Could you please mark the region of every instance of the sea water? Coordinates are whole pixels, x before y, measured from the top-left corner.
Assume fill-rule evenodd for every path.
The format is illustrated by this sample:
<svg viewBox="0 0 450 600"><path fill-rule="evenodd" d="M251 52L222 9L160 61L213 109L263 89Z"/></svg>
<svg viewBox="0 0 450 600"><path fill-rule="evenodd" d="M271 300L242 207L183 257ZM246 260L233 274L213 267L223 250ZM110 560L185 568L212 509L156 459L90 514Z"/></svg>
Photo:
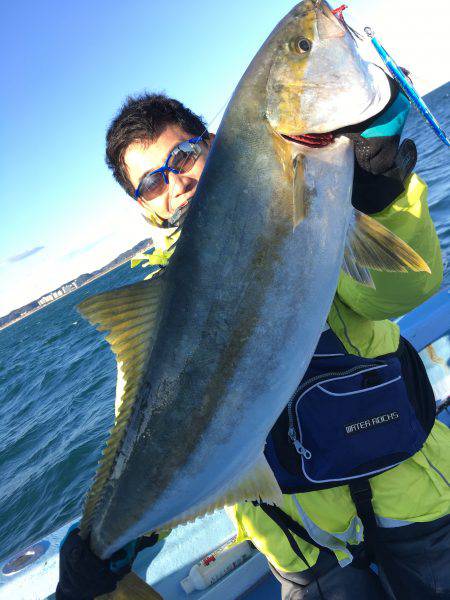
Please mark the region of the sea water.
<svg viewBox="0 0 450 600"><path fill-rule="evenodd" d="M75 307L85 298L105 290L141 280L146 273L139 267L130 270L129 265L124 265L0 332L0 560L40 538L80 514L83 498L90 484L103 445L113 421L116 370L114 358L102 336L80 317ZM429 202L442 247L445 265L444 287L450 286L450 152L424 123L416 112L412 111L405 130L405 136L415 139L419 153L417 171L430 186ZM424 97L445 130L450 133L450 83Z"/></svg>

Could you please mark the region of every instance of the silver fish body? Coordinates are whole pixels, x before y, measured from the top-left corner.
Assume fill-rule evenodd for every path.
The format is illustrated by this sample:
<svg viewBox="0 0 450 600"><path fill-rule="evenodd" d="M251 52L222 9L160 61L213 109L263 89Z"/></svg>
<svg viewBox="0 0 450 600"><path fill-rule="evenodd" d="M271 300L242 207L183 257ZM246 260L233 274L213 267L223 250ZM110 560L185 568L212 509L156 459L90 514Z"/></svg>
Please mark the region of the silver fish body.
<svg viewBox="0 0 450 600"><path fill-rule="evenodd" d="M213 210L199 210L194 219L190 214L172 262L167 271L167 306L139 399L140 407L134 414L127 431L128 451L105 503L109 505L93 529L93 534L105 539L105 529L116 543L105 542L108 554L132 538L170 523L175 516L201 513L247 472L261 455L268 433L298 384L307 366L325 321L336 287L348 222L352 175L352 150L346 145L333 167L342 175L321 180L319 192L323 202L313 202L307 221L293 231L292 210L280 211L277 205L271 211L274 187L262 184L257 198L253 196L243 212L242 189L233 194L236 204L223 210L219 196ZM246 176L263 178L254 168ZM311 164L311 176L316 172L317 165ZM199 195L196 207L200 208L203 197ZM207 181L201 191L208 192Z"/></svg>
<svg viewBox="0 0 450 600"><path fill-rule="evenodd" d="M237 88L221 124L171 262L161 278L152 284L160 287L160 300L155 310L156 328L127 422L114 456L110 457L104 485L98 485L89 521L93 549L103 558L145 532L175 525L220 506L259 495L274 500L280 492L272 475L264 471L263 451L266 437L303 376L323 328L337 286L352 210L353 151L349 141L340 136L327 148L307 149L287 140L284 136L329 131L374 115L388 102L383 90L359 58L350 35L335 18L325 2L304 0L278 25L250 65ZM324 82L333 80L339 67L332 59L333 41L340 44L339 60L346 59L345 72L352 76L342 87L343 119L334 114L340 109L337 87L333 88L333 108L326 117L330 86L320 87L320 62L327 71ZM293 35L312 41L312 50L301 66L288 64ZM316 109L309 98L306 109L300 105L309 81L314 81ZM356 88L353 110L348 107L350 87ZM313 58L316 44L319 59ZM297 71L301 81L292 79ZM90 315L92 322L102 321Z"/></svg>

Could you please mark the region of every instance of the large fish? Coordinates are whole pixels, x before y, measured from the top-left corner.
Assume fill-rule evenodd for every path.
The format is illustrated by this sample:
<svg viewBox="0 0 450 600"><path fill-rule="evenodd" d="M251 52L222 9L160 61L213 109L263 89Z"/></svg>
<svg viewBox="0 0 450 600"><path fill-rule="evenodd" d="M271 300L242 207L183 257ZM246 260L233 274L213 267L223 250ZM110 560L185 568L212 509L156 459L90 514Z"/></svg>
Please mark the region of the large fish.
<svg viewBox="0 0 450 600"><path fill-rule="evenodd" d="M324 325L343 265L347 272L371 285L368 268L393 270L428 270L426 263L405 244L369 218L354 212L351 205L353 150L347 138L326 134L376 115L387 103L390 92L384 73L360 59L352 34L324 1L303 0L279 23L248 67L227 108L169 266L160 277L91 298L81 304L81 312L101 330L110 331L107 338L117 356L122 382L119 391L121 406L92 489L88 495L82 525L83 534L90 532L92 549L103 558L145 532L173 526L220 507L246 499L262 498L275 503L281 492L263 454L266 437L303 376ZM324 145L315 149L307 147L304 140Z"/></svg>

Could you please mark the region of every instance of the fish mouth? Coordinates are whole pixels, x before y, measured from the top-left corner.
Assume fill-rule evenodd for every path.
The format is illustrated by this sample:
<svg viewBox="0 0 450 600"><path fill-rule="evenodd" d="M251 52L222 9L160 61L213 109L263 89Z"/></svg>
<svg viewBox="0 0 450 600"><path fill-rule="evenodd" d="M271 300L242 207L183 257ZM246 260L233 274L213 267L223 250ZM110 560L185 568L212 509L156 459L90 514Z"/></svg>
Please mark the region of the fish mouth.
<svg viewBox="0 0 450 600"><path fill-rule="evenodd" d="M282 137L288 141L308 147L313 148L320 148L325 147L333 143L335 139L335 134L331 132L328 133L304 134L300 135L296 135L290 134L291 135L282 134L281 133Z"/></svg>

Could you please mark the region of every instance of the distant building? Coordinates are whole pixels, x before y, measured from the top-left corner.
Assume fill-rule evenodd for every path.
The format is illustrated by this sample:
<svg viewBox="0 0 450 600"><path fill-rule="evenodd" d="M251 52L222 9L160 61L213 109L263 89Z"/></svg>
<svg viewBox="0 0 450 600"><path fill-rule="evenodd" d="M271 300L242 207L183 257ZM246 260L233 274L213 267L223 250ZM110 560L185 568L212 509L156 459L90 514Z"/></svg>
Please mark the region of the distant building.
<svg viewBox="0 0 450 600"><path fill-rule="evenodd" d="M38 300L38 304L41 306L53 300L53 295L51 294L47 294L47 295L42 297Z"/></svg>
<svg viewBox="0 0 450 600"><path fill-rule="evenodd" d="M61 297L65 294L75 290L78 286L75 282L71 282L71 283L63 285L60 289L54 291L42 297L38 301L38 305L42 306L56 299Z"/></svg>

